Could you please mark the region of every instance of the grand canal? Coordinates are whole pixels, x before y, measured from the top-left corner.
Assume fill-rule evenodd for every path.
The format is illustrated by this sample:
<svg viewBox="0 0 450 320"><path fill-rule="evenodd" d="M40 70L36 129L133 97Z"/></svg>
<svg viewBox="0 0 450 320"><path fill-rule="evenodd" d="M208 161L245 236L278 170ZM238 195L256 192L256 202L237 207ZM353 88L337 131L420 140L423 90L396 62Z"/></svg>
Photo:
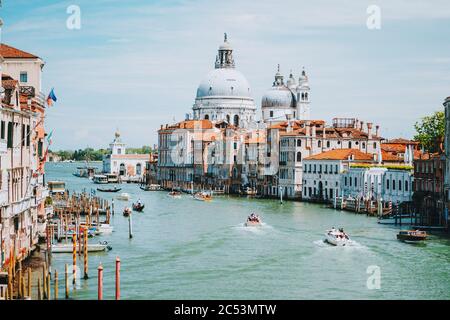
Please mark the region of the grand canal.
<svg viewBox="0 0 450 320"><path fill-rule="evenodd" d="M97 267L101 262L104 268L104 299L114 299L114 276L116 255L122 260L121 285L122 299L450 299L450 240L433 235L424 245L406 244L395 240L399 227L378 225L376 219L350 213L336 211L317 205L286 201L282 206L277 200L261 200L223 196L217 196L209 203L192 200L187 194L180 199L173 199L167 196L167 192L143 192L135 184L122 184L122 191L130 193L133 202L140 198L146 205L145 212L133 214L133 239L128 238L128 221L121 213L126 202L115 200L115 215L111 219L115 229L114 234L89 239L94 242L107 240L113 251L89 255L90 279L80 281L80 286L70 294L73 299L97 299ZM91 190L96 187L90 181L72 176L76 163L48 163L46 169L46 180L65 180L67 188L71 191ZM324 231L332 226L345 228L355 242L352 247L332 247L323 243ZM378 266L381 273L381 289L367 289L368 266ZM250 212L260 213L266 225L260 228L244 228L243 223ZM71 264L71 254L53 254L52 268L63 275L64 263ZM96 194L111 200L113 194ZM63 281L60 281L60 292L64 292ZM82 258L78 265L82 268Z"/></svg>

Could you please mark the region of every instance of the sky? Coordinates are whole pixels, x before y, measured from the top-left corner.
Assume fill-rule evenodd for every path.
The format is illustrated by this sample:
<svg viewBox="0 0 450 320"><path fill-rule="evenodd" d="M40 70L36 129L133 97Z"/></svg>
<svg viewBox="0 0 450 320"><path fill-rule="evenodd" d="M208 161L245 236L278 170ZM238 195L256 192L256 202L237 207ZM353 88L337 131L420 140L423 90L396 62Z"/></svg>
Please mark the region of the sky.
<svg viewBox="0 0 450 320"><path fill-rule="evenodd" d="M184 120L185 114L191 112L197 88L204 76L213 68L216 54L225 32L233 48L236 67L248 80L260 115L261 96L271 87L278 63L286 79L291 71L297 78L304 66L310 80L311 92L311 117L329 122L335 117L353 117L380 125L381 135L386 138L414 137L414 123L432 112L443 109L442 103L450 93L450 2L446 0L307 0L259 1L229 0L225 1L203 0L196 1L94 0L47 1L41 0L3 0L0 15L4 22L2 33L2 42L42 57L46 63L43 72L43 90L46 95L53 86L58 100L55 106L47 110L46 125L47 131L53 130L53 150L107 147L118 128L125 143L134 147L157 144L157 131L162 124ZM66 11L71 4L80 7L80 29L68 29L66 23L71 14ZM366 22L373 12L366 12L372 4L380 9L380 29L369 29Z"/></svg>

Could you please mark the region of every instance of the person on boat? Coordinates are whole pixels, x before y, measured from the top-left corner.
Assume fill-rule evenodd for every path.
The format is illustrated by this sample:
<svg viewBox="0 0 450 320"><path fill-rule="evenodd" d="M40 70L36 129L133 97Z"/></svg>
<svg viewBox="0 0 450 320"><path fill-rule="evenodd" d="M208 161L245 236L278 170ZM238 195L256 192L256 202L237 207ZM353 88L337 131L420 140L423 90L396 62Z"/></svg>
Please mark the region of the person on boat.
<svg viewBox="0 0 450 320"><path fill-rule="evenodd" d="M141 207L142 203L140 199L138 199L137 203L139 207Z"/></svg>

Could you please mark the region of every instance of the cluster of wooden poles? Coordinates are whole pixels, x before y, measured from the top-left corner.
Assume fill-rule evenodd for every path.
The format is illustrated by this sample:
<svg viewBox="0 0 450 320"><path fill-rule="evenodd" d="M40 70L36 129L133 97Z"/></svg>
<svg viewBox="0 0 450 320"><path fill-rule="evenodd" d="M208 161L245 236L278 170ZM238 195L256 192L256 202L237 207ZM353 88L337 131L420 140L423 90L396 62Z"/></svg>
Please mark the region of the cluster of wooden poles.
<svg viewBox="0 0 450 320"><path fill-rule="evenodd" d="M21 261L19 261L17 270L12 263L8 269L8 283L6 293L6 300L20 299L27 300L32 300L32 270L29 266L25 271L22 267ZM58 271L55 270L52 278L47 262L44 262L42 269L42 276L38 276L36 288L37 286L36 300L44 300L59 299L59 278ZM73 254L74 262L72 270L73 274L71 275L69 269L69 264L65 264L64 277L65 299L70 299L70 284L69 278L72 276L72 285L76 285L77 278L76 253ZM121 262L119 257L116 257L115 266L115 299L120 301L120 266ZM98 299L103 301L103 267L101 263L97 269L98 275ZM84 279L88 280L87 269L87 253L85 249L84 272ZM52 289L52 282L53 284L53 292Z"/></svg>

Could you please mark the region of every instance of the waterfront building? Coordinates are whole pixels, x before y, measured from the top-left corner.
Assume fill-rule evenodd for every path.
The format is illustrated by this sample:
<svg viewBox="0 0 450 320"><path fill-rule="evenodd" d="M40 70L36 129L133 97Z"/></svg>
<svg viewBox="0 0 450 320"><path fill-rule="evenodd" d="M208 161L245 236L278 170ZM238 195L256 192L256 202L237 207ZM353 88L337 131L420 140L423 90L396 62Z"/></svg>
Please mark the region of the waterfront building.
<svg viewBox="0 0 450 320"><path fill-rule="evenodd" d="M266 179L264 187L260 188L263 195L279 197L281 191L284 197L294 199L301 199L302 195L303 171L303 159L317 154L336 149L355 149L368 154L378 154L382 139L379 134L379 126L376 126L376 130L372 132L373 124L369 122L364 128L364 122L351 118L334 118L332 126L327 126L324 120L290 120L274 124L268 127L267 134L268 156L265 160L265 166L272 170L265 170Z"/></svg>
<svg viewBox="0 0 450 320"><path fill-rule="evenodd" d="M121 136L119 131L116 131L114 140L111 143L109 149L109 153L103 157L103 172L105 173L118 175L122 181L128 181L139 182L143 181L148 163L152 160L151 154L126 154L126 144L122 141Z"/></svg>
<svg viewBox="0 0 450 320"><path fill-rule="evenodd" d="M444 186L445 177L446 159L444 154L425 154L420 158L415 160L414 165L414 196L413 194L414 205L418 214L418 218L416 222L420 225L433 226L448 227L448 212L445 205L447 201L445 197Z"/></svg>
<svg viewBox="0 0 450 320"><path fill-rule="evenodd" d="M246 128L250 127L255 121L256 106L252 96L250 86L245 76L236 69L233 54L233 49L225 34L224 42L219 48L215 63L215 68L207 74L198 87L195 102L193 106L193 119L198 120L225 121L229 124L233 124L235 127Z"/></svg>
<svg viewBox="0 0 450 320"><path fill-rule="evenodd" d="M310 120L310 88L308 76L306 74L305 70L303 70L297 82L291 71L286 84L284 82L284 78L280 71L280 67L278 64L278 69L272 87L263 95L261 103L263 121L269 124L279 122L284 122L289 118L299 120Z"/></svg>
<svg viewBox="0 0 450 320"><path fill-rule="evenodd" d="M0 48L1 64L1 86L4 90L1 97L0 120L0 270L13 261L18 261L27 257L34 249L39 237L39 233L43 231L48 210L45 204L45 200L48 195L48 191L44 184L44 168L45 160L44 142L45 138L44 121L45 107L41 85L41 73L43 65L42 59L36 56L15 48L2 44Z"/></svg>
<svg viewBox="0 0 450 320"><path fill-rule="evenodd" d="M444 185L444 193L446 205L445 209L445 214L447 218L447 222L446 222L448 230L450 231L450 217L449 213L450 207L450 96L445 99L443 104L445 113L445 127L444 142L445 162Z"/></svg>
<svg viewBox="0 0 450 320"><path fill-rule="evenodd" d="M342 182L342 175L350 169L351 164L361 163L365 164L374 162L374 156L356 149L335 149L305 158L303 164L303 189L302 200L332 201L336 197L340 197L344 192ZM361 187L362 181L357 182L355 178L354 185L355 188ZM345 187L349 184L346 177L345 179ZM353 179L349 183L352 186Z"/></svg>

